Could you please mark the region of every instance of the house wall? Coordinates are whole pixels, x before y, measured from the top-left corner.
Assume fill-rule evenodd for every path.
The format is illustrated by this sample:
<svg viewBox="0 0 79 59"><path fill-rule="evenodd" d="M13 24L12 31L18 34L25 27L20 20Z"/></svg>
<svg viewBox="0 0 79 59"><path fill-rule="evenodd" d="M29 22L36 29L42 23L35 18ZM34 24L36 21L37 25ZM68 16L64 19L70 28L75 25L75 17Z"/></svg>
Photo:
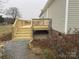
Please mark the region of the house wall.
<svg viewBox="0 0 79 59"><path fill-rule="evenodd" d="M79 0L69 0L68 15L68 32L70 30L71 32L71 34L74 30L74 28L78 28L79 30ZM71 28L71 31L70 29Z"/></svg>
<svg viewBox="0 0 79 59"><path fill-rule="evenodd" d="M47 10L46 12L48 12L47 16L48 18L52 18L52 28L56 30L64 33L65 31L65 8L66 4L65 0L54 0L52 4Z"/></svg>

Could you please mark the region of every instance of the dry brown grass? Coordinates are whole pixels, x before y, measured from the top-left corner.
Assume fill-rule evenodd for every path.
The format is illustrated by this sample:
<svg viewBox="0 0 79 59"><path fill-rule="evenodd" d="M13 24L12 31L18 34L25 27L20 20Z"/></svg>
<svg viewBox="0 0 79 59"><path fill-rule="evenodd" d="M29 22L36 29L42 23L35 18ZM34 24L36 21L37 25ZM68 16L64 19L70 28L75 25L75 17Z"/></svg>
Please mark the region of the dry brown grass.
<svg viewBox="0 0 79 59"><path fill-rule="evenodd" d="M2 25L4 26L0 26L0 40L3 40L6 36L6 38L11 35L12 31L12 25Z"/></svg>

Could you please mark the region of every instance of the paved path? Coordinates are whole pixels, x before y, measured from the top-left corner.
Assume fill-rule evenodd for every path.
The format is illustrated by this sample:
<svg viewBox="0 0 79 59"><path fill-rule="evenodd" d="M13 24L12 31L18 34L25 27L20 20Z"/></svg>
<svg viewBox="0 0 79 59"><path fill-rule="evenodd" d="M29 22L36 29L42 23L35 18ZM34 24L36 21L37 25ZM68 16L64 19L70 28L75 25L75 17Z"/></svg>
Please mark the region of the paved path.
<svg viewBox="0 0 79 59"><path fill-rule="evenodd" d="M10 41L5 44L5 56L7 56L3 59L43 59L41 57L37 56L36 55L31 53L31 51L27 48L28 42L29 41L24 40L22 41Z"/></svg>

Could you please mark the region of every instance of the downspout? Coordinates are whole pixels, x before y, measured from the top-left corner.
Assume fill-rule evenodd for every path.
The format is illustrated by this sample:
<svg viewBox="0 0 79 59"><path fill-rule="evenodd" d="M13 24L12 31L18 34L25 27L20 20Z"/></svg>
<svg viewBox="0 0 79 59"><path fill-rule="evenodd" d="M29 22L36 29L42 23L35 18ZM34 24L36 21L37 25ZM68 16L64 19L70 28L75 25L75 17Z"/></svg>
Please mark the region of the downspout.
<svg viewBox="0 0 79 59"><path fill-rule="evenodd" d="M66 0L66 6L65 17L65 34L67 34L68 26L68 12L69 0Z"/></svg>

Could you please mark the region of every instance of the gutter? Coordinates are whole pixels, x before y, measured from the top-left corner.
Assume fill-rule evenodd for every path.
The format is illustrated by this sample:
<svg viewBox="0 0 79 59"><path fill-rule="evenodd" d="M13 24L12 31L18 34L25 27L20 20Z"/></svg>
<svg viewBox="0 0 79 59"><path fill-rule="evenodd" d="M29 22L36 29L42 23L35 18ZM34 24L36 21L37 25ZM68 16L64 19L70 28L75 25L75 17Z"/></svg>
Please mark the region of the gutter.
<svg viewBox="0 0 79 59"><path fill-rule="evenodd" d="M50 7L54 0L48 0L46 4L43 9L42 9L40 14L39 17L41 17L46 10Z"/></svg>

